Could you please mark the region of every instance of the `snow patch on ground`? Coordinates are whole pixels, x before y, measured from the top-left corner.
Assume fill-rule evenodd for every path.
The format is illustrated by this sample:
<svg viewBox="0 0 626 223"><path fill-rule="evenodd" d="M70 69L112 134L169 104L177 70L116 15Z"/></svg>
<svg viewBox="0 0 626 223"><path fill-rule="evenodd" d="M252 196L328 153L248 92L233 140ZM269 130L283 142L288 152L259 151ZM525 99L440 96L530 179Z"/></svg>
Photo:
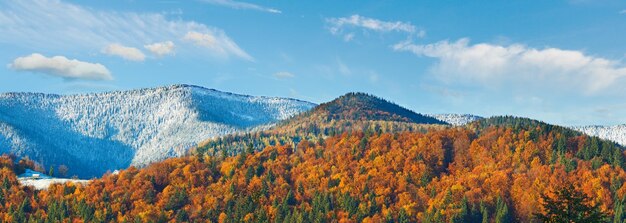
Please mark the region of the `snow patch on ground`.
<svg viewBox="0 0 626 223"><path fill-rule="evenodd" d="M85 185L89 183L90 182L89 180L67 179L60 178L44 179L28 179L18 178L18 181L24 186L31 186L35 188L37 190L43 190L48 189L50 185L55 184L64 184L70 182L72 183Z"/></svg>
<svg viewBox="0 0 626 223"><path fill-rule="evenodd" d="M86 184L90 182L89 180L70 179L60 178L54 178L39 172L28 169L26 169L25 173L18 175L18 180L21 185L26 186L31 186L38 190L44 190L48 188L52 184L64 184L69 182L79 184Z"/></svg>

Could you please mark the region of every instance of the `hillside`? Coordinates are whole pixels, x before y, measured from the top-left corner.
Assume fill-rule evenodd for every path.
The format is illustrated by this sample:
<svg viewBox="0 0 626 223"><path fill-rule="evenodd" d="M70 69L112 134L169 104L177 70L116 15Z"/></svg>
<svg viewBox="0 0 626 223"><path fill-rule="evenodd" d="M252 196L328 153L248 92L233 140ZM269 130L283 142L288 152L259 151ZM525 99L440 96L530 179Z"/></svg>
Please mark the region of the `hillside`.
<svg viewBox="0 0 626 223"><path fill-rule="evenodd" d="M238 95L190 85L174 85L165 87L127 91L63 96L31 93L8 93L0 94L0 152L26 156L43 164L47 168L65 164L70 168L70 173L83 177L99 176L108 170L125 168L131 165L141 166L170 157L183 155L187 149L208 138L249 130L253 128L266 128L277 121L285 119L312 108L314 104L292 99Z"/></svg>
<svg viewBox="0 0 626 223"><path fill-rule="evenodd" d="M434 118L416 113L386 100L364 93L349 93L334 100L322 104L310 110L280 122L275 126L267 130L240 134L233 134L209 140L201 144L197 149L201 153L208 153L214 155L235 155L251 146L258 151L268 146L279 145L295 145L302 140L317 141L330 136L340 135L343 133L360 131L371 134L402 132L423 132L445 128L448 124Z"/></svg>
<svg viewBox="0 0 626 223"><path fill-rule="evenodd" d="M365 93L349 93L331 101L320 105L310 112L314 114L324 114L328 119L347 120L362 120L385 121L408 122L422 124L446 124L442 122L430 117L419 114L381 98Z"/></svg>
<svg viewBox="0 0 626 223"><path fill-rule="evenodd" d="M575 126L571 128L578 131L579 131L592 136L596 136L600 138L613 141L618 143L622 145L626 145L626 124L610 126L599 126L595 125L591 126Z"/></svg>
<svg viewBox="0 0 626 223"><path fill-rule="evenodd" d="M301 132L308 128L314 128L315 131L341 131L350 129L357 130L364 130L358 128L366 128L368 123L396 123L396 125L411 124L440 125L448 124L434 118L419 114L393 103L369 94L361 93L348 93L332 101L321 104L310 111L301 114L278 124L273 130L287 132Z"/></svg>
<svg viewBox="0 0 626 223"><path fill-rule="evenodd" d="M595 136L601 139L613 141L618 143L623 146L626 145L626 125L622 124L623 125L607 126L592 125L586 126L570 126L569 128L583 133L591 136ZM469 114L429 114L428 116L435 118L439 120L450 124L454 126L460 126L468 124L472 122L477 121L483 119L482 117Z"/></svg>
<svg viewBox="0 0 626 223"><path fill-rule="evenodd" d="M477 120L483 119L484 118L479 116L468 114L428 114L427 116L431 117L436 119L450 124L454 126L461 126Z"/></svg>
<svg viewBox="0 0 626 223"><path fill-rule="evenodd" d="M170 221L257 222L418 222L534 222L536 213L542 213L542 196L558 188L570 185L577 191L590 198L588 205L597 204L598 210L608 214L616 222L625 221L623 199L626 194L623 148L567 129L528 119L509 117L497 117L473 123L471 126L430 131L426 133L415 132L387 133L368 135L360 131L331 136L319 142L301 141L295 147L288 145L269 146L259 152L248 150L234 157L220 157L200 155L165 160L142 169L131 168L93 181L83 187L73 184L51 186L48 190L36 191L18 188L11 171L13 162L1 160L0 178L5 178L3 193L7 199L0 200L0 216L3 221L17 221L33 218L64 219L103 222L113 221L144 222ZM25 207L13 209L6 208L14 206Z"/></svg>

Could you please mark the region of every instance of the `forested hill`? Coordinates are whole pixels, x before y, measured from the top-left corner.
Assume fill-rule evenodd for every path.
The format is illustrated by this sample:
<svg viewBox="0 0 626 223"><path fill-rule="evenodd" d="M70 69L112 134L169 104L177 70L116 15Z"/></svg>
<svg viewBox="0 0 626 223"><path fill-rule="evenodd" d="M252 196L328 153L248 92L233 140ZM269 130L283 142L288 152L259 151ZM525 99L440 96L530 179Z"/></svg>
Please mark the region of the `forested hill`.
<svg viewBox="0 0 626 223"><path fill-rule="evenodd" d="M330 102L324 103L312 110L311 113L324 114L328 119L345 120L361 120L384 121L389 121L406 122L422 124L447 124L434 118L419 114L381 98L365 93L348 93ZM305 117L307 114L303 114Z"/></svg>
<svg viewBox="0 0 626 223"><path fill-rule="evenodd" d="M624 167L623 155L625 148L616 142L600 138L596 136L590 136L570 128L550 124L540 121L527 118L508 116L497 116L479 120L468 124L467 128L475 130L479 134L493 128L506 128L510 129L516 133L524 132L524 137L533 141L546 140L550 140L551 144L543 145L554 154L553 159L566 153L567 148L575 148L575 153L571 154L579 159L590 160L597 165L601 162L611 163L615 166Z"/></svg>
<svg viewBox="0 0 626 223"><path fill-rule="evenodd" d="M200 153L186 157L169 159L141 169L131 168L95 181L84 187L77 185L54 185L46 191L19 190L10 166L13 161L5 161L7 167L0 169L0 179L5 179L0 188L0 216L4 222L23 221L46 218L52 221L68 218L72 221L103 222L187 222L205 221L220 222L497 222L538 222L537 214L546 214L546 199L554 196L554 191L572 185L573 190L585 197L576 204L607 214L605 221L623 222L626 218L623 204L626 197L626 177L622 148L609 142L574 132L560 131L558 127L526 119L500 117L472 124L481 128L458 127L422 132L347 132L315 141L302 140L295 146L291 144L267 146L261 151L249 149L233 157L216 156Z"/></svg>
<svg viewBox="0 0 626 223"><path fill-rule="evenodd" d="M281 122L272 130L275 132L283 133L287 132L294 133L320 133L328 135L335 133L353 130L360 130L367 131L367 129L376 128L380 131L390 132L399 131L413 130L419 125L448 125L444 122L415 112L383 99L369 94L361 93L348 93L332 101L321 104L308 112L304 112L294 117Z"/></svg>
<svg viewBox="0 0 626 223"><path fill-rule="evenodd" d="M378 133L412 132L424 132L432 130L445 128L448 124L431 117L419 114L393 103L369 94L361 93L349 93L331 101L320 105L310 110L280 122L271 129L262 131L228 135L207 141L196 148L202 153L208 152L212 154L236 154L250 146L257 150L273 145L284 145L288 144L295 145L301 140L318 141L330 136L339 135L346 132L360 131L369 134Z"/></svg>

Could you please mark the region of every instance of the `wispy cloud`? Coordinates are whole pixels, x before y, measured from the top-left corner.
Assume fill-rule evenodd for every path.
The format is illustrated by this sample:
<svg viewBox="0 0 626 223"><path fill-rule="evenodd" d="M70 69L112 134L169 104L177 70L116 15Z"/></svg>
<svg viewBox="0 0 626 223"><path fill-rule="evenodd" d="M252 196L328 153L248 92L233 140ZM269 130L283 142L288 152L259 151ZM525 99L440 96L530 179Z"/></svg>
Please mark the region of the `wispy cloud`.
<svg viewBox="0 0 626 223"><path fill-rule="evenodd" d="M231 0L199 0L206 3L228 7L235 9L251 10L255 10L260 11L272 13L282 13L281 11L276 9L262 6L250 3Z"/></svg>
<svg viewBox="0 0 626 223"><path fill-rule="evenodd" d="M74 50L99 51L111 44L117 43L129 46L142 46L156 42L173 41L180 40L190 32L199 33L216 37L216 44L227 44L227 46L208 48L198 48L193 45L177 44L189 51L194 51L202 49L212 55L221 57L247 55L242 49L221 30L197 22L178 19L168 19L165 14L155 13L138 13L128 12L124 13L98 10L87 8L57 0L26 0L22 1L0 1L0 43L16 45L35 50Z"/></svg>
<svg viewBox="0 0 626 223"><path fill-rule="evenodd" d="M225 36L224 32L202 33L201 32L189 31L182 39L192 43L210 50L216 54L222 57L227 57L230 55L234 55L241 58L252 61L254 59L244 51L239 48L236 43L231 40Z"/></svg>
<svg viewBox="0 0 626 223"><path fill-rule="evenodd" d="M47 57L43 55L35 53L28 56L20 57L16 58L8 67L17 71L27 71L46 74L48 75L70 79L101 80L112 80L113 78L109 70L103 64L85 62L74 59L69 59L63 56Z"/></svg>
<svg viewBox="0 0 626 223"><path fill-rule="evenodd" d="M120 44L114 43L116 44L111 44L103 48L102 52L106 54L111 55L118 56L127 60L134 61L144 61L145 59L145 55L138 49L137 48L124 46Z"/></svg>
<svg viewBox="0 0 626 223"><path fill-rule="evenodd" d="M420 56L435 58L437 62L433 69L436 74L449 81L464 81L484 83L489 85L504 82L519 86L526 86L541 85L543 89L570 89L590 93L596 93L614 86L617 81L623 81L626 76L626 67L618 61L587 55L580 51L551 48L540 49L528 47L522 44L500 45L485 43L471 45L469 39L461 39L455 42L444 41L423 45L419 45L408 42L398 43L392 47L397 51L408 51Z"/></svg>
<svg viewBox="0 0 626 223"><path fill-rule="evenodd" d="M372 83L378 83L379 79L379 77L378 73L375 72L371 72L369 75L369 81Z"/></svg>
<svg viewBox="0 0 626 223"><path fill-rule="evenodd" d="M626 14L626 9L619 11L619 14Z"/></svg>
<svg viewBox="0 0 626 223"><path fill-rule="evenodd" d="M337 62L338 70L341 74L345 75L349 75L353 73L352 72L351 70L341 59L337 58Z"/></svg>
<svg viewBox="0 0 626 223"><path fill-rule="evenodd" d="M329 31L335 35L341 35L345 41L349 41L354 38L354 34L351 30L356 29L354 28L383 33L392 32L398 32L405 33L419 37L425 36L425 30L418 28L410 23L398 21L384 21L372 18L370 18L358 15L353 15L348 17L332 18L326 19L326 22L329 26Z"/></svg>
<svg viewBox="0 0 626 223"><path fill-rule="evenodd" d="M160 57L163 56L173 54L175 45L172 41L164 41L166 42L161 42L145 45L144 44L144 48L145 48L154 54Z"/></svg>
<svg viewBox="0 0 626 223"><path fill-rule="evenodd" d="M283 71L282 72L278 72L273 74L274 77L280 79L286 79L293 78L296 76L293 74L289 72Z"/></svg>

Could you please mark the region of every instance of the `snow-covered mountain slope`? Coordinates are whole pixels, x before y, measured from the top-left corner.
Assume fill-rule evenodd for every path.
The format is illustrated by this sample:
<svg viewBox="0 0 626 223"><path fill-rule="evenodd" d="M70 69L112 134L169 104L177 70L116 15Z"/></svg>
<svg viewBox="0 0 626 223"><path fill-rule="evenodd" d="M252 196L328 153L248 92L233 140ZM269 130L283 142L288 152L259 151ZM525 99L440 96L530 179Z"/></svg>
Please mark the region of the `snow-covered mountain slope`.
<svg viewBox="0 0 626 223"><path fill-rule="evenodd" d="M588 126L573 126L569 128L576 130L591 136L596 136L602 139L609 140L613 141L621 145L626 146L626 123L621 125L611 126L600 126L596 125ZM478 120L482 119L484 118L479 116L468 114L430 114L426 116L429 116L439 120L450 124L454 126L460 126Z"/></svg>
<svg viewBox="0 0 626 223"><path fill-rule="evenodd" d="M626 146L626 123L621 125L609 126L580 126L570 127L573 129L584 133L592 136L596 136L602 139L610 140L622 145Z"/></svg>
<svg viewBox="0 0 626 223"><path fill-rule="evenodd" d="M18 156L28 156L48 167L64 164L70 168L70 173L83 177L99 176L108 170L125 168L130 165L141 166L170 157L182 155L190 147L205 139L226 134L264 127L312 108L314 104L293 99L265 97L257 97L227 93L190 85L174 85L165 87L138 90L64 96L33 93L8 93L0 94L0 153L12 153Z"/></svg>
<svg viewBox="0 0 626 223"><path fill-rule="evenodd" d="M459 126L467 124L467 123L482 119L484 118L479 116L468 114L430 114L426 116L428 116L432 117L436 119L450 124L454 126Z"/></svg>

